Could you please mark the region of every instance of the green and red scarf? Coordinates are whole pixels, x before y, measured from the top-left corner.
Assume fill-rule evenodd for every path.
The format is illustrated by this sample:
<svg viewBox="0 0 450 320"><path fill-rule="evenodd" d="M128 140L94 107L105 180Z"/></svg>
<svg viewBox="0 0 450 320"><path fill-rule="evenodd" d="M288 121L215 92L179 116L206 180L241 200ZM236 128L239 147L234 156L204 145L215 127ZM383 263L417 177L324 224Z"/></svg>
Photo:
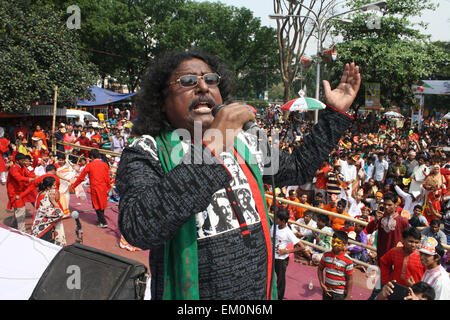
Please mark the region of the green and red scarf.
<svg viewBox="0 0 450 320"><path fill-rule="evenodd" d="M195 214L193 214L187 222L181 227L177 231L172 239L166 242L164 250L164 283L163 300L199 300L199 286L198 263L197 240L197 230ZM242 158L250 170L257 184L258 190L263 201L264 209L258 210L266 241L268 260L267 281L267 293L266 297L269 299L277 299L277 294L275 277L272 271L272 246L270 236L270 222L264 194L264 189L260 170L256 164L252 155L246 144L238 138L235 142L234 147L234 156ZM164 131L156 139L158 151L158 155L163 169L165 173L169 172L179 164L183 156L183 148L179 145L181 141L178 135L174 131L170 132ZM271 297L269 294L269 281L272 281L272 292Z"/></svg>

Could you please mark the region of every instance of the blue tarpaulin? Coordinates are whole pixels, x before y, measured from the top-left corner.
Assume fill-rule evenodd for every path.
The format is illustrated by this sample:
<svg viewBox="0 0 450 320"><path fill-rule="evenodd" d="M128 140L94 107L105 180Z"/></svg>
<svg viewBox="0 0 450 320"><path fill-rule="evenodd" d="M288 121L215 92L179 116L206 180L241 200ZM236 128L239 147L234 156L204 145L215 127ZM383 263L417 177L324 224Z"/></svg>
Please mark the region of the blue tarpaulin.
<svg viewBox="0 0 450 320"><path fill-rule="evenodd" d="M77 103L78 106L95 106L104 105L112 103L126 99L135 95L137 93L126 94L122 94L111 91L95 86L88 88L92 96L91 100L78 100Z"/></svg>

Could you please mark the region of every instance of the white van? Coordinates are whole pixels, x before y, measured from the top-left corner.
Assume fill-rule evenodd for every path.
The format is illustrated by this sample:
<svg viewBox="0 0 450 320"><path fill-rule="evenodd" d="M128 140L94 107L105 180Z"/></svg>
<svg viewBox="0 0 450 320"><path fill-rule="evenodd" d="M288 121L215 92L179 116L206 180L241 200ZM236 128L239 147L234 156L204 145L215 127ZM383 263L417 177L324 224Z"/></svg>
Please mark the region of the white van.
<svg viewBox="0 0 450 320"><path fill-rule="evenodd" d="M85 120L88 120L92 126L93 125L95 128L98 124L98 119L90 113L86 111L71 109L67 109L66 114L66 116L69 121L72 120L73 123L79 125L79 124L83 125L85 124Z"/></svg>

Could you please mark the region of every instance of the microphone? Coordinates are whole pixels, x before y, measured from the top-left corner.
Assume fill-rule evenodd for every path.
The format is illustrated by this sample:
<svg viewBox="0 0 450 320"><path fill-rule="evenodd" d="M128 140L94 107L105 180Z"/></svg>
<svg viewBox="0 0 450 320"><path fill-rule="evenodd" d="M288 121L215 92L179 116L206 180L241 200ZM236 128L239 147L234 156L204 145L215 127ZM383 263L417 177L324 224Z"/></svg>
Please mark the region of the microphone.
<svg viewBox="0 0 450 320"><path fill-rule="evenodd" d="M256 136L256 149L258 152L262 152L263 156L268 156L266 157L271 158L271 150L267 135L264 129L260 128L257 123L252 121L247 121L243 126L243 131L247 132L255 136ZM220 104L214 106L211 110L213 116L215 117L219 110L227 106L224 104ZM250 110L250 105L249 108Z"/></svg>
<svg viewBox="0 0 450 320"><path fill-rule="evenodd" d="M256 122L248 121L243 126L243 130L246 131L253 129L258 129L257 123ZM210 110L212 111L212 115L215 117L218 111L227 106L224 104L218 104L220 105L216 105Z"/></svg>

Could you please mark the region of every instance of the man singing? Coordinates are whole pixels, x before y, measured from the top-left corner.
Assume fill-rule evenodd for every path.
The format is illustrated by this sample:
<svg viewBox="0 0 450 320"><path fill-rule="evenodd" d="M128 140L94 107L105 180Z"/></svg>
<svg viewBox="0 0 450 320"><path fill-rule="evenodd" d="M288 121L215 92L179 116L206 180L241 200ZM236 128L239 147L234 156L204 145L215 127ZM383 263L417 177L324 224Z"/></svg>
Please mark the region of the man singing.
<svg viewBox="0 0 450 320"><path fill-rule="evenodd" d="M305 137L303 145L295 148L292 154L280 152L278 158L270 161L258 156L255 135L242 130L244 124L255 119L255 115L248 106L237 103L228 104L213 116L211 109L227 100L231 90L231 75L217 57L198 52L167 52L150 67L143 80L143 87L137 107L138 120L133 129L138 138L123 151L117 174L116 184L121 198L119 206L119 228L126 240L134 246L150 250L150 266L152 277L152 299L276 299L276 287L272 265L273 261L268 212L265 202L263 183L271 183L271 177L263 174L263 166L270 167L277 160L279 168L274 177L276 186L301 185L309 180L334 148L353 119L346 114L355 97L361 82L359 68L353 64L346 66L339 86L332 91L328 82L324 81L325 94L328 106L309 135ZM226 230L217 227L222 216L231 213L232 218ZM238 198L238 194L246 194L249 199ZM203 232L206 225L209 232Z"/></svg>

